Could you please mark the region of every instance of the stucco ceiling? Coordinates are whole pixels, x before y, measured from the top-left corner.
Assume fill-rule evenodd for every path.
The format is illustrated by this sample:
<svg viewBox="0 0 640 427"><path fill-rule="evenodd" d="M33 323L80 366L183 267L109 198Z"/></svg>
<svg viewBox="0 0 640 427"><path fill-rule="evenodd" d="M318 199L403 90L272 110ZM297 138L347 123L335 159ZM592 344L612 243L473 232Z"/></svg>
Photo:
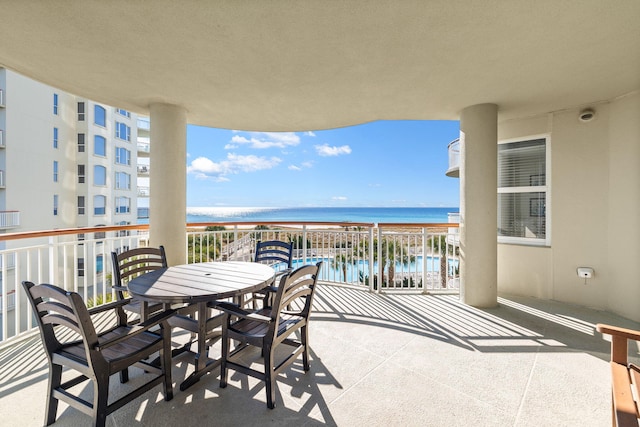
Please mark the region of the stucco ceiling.
<svg viewBox="0 0 640 427"><path fill-rule="evenodd" d="M457 119L462 108L479 103L497 103L501 120L565 109L619 96L640 89L640 0L373 0L311 1L278 0L212 1L201 0L21 1L0 1L0 65L63 90L143 114L151 103L160 102L185 106L190 123L223 128L268 131L293 131L331 128L384 119Z"/></svg>

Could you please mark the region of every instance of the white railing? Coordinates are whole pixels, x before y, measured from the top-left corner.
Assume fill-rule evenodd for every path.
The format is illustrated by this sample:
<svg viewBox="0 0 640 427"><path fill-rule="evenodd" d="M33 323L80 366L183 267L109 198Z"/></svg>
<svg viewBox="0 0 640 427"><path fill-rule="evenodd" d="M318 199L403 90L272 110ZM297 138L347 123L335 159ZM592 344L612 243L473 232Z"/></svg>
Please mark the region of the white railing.
<svg viewBox="0 0 640 427"><path fill-rule="evenodd" d="M137 173L141 175L145 175L149 174L149 165L137 165Z"/></svg>
<svg viewBox="0 0 640 427"><path fill-rule="evenodd" d="M0 170L0 188L5 188L5 174L4 170Z"/></svg>
<svg viewBox="0 0 640 427"><path fill-rule="evenodd" d="M452 177L459 177L460 157L460 143L459 139L457 139L448 144L448 152L449 164L445 175Z"/></svg>
<svg viewBox="0 0 640 427"><path fill-rule="evenodd" d="M186 254L188 263L221 260L252 260L256 241L275 239L294 242L294 267L324 260L320 281L364 288L377 292L435 293L459 291L458 267L459 263L457 241L448 230L455 229L457 224L405 224L289 223L226 223L188 224ZM2 282L0 293L0 321L1 343L29 332L35 327L21 284L25 280L41 283L53 283L80 294L91 306L114 299L114 292L111 286L112 274L111 253L148 245L148 225L130 225L24 233L0 234L0 241L6 249L0 250L0 271Z"/></svg>
<svg viewBox="0 0 640 427"><path fill-rule="evenodd" d="M0 229L5 229L17 227L20 225L20 211L0 211Z"/></svg>
<svg viewBox="0 0 640 427"><path fill-rule="evenodd" d="M150 187L148 186L137 186L137 196L142 197L149 197L150 195Z"/></svg>
<svg viewBox="0 0 640 427"><path fill-rule="evenodd" d="M4 130L0 129L0 148L6 148L5 144L4 135Z"/></svg>
<svg viewBox="0 0 640 427"><path fill-rule="evenodd" d="M257 240L283 240L294 242L294 266L324 261L320 280L384 291L400 290L421 292L452 291L457 292L459 287L458 268L459 262L456 224L439 224L435 227L429 227L424 224L380 224L376 227L372 224L333 226L326 224L320 227L303 223L290 224L283 226L270 223L261 223L260 227L232 224L225 226L218 222L216 229L211 231L191 229L188 233L188 262L202 262L218 260L251 260Z"/></svg>
<svg viewBox="0 0 640 427"><path fill-rule="evenodd" d="M4 93L3 89L0 89L0 107L4 107L5 106L4 97Z"/></svg>

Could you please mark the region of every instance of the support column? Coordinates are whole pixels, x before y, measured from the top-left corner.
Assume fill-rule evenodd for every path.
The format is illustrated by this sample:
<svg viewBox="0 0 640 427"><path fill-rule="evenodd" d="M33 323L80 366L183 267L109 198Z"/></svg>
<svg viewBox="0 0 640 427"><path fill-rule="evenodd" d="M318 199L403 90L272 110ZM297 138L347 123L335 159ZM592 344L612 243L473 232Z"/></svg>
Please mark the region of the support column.
<svg viewBox="0 0 640 427"><path fill-rule="evenodd" d="M168 265L186 264L186 110L179 106L164 104L151 104L150 109L150 189L149 222L150 246L164 245L166 250Z"/></svg>
<svg viewBox="0 0 640 427"><path fill-rule="evenodd" d="M497 104L480 104L465 108L461 113L460 126L460 294L462 302L477 307L493 307L497 305Z"/></svg>

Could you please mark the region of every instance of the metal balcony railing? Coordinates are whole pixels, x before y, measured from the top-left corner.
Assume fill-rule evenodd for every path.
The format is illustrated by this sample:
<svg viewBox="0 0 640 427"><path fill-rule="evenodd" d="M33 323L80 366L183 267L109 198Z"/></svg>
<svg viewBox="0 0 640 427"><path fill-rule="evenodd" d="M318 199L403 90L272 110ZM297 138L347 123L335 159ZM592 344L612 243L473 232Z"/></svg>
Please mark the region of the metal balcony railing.
<svg viewBox="0 0 640 427"><path fill-rule="evenodd" d="M445 174L450 177L459 177L460 157L460 143L459 139L457 139L448 144L448 149L449 165L447 170Z"/></svg>
<svg viewBox="0 0 640 427"><path fill-rule="evenodd" d="M458 248L447 230L456 228L456 224L383 224L361 223L317 223L307 222L285 223L263 222L259 223L188 223L186 255L189 263L228 260L252 260L256 240L278 239L294 242L294 267L324 260L320 280L378 292L429 293L459 293L458 267L459 263ZM21 285L22 280L54 283L81 294L89 305L101 304L114 298L110 253L148 245L148 225L141 224L6 234L0 234L0 242L11 242L12 249L0 249L0 272L2 279L0 307L3 314L0 318L0 343L29 332L36 327L28 309Z"/></svg>
<svg viewBox="0 0 640 427"><path fill-rule="evenodd" d="M16 227L20 226L20 211L0 211L0 229L7 229Z"/></svg>

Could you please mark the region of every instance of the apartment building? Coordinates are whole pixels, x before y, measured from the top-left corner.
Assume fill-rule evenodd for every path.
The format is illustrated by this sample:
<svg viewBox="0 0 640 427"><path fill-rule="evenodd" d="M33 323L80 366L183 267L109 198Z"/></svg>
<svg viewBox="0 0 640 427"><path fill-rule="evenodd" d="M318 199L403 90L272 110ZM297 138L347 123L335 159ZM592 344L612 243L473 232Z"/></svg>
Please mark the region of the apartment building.
<svg viewBox="0 0 640 427"><path fill-rule="evenodd" d="M137 116L127 111L95 102L40 83L0 67L0 233L137 223ZM102 273L105 255L103 250L99 256L68 256L66 273L81 278L80 286L84 286L83 277ZM101 232L83 237L93 244L100 244ZM15 248L11 241L0 242L0 250ZM14 260L6 258L5 262L10 268ZM69 239L76 240L78 236L72 235Z"/></svg>

